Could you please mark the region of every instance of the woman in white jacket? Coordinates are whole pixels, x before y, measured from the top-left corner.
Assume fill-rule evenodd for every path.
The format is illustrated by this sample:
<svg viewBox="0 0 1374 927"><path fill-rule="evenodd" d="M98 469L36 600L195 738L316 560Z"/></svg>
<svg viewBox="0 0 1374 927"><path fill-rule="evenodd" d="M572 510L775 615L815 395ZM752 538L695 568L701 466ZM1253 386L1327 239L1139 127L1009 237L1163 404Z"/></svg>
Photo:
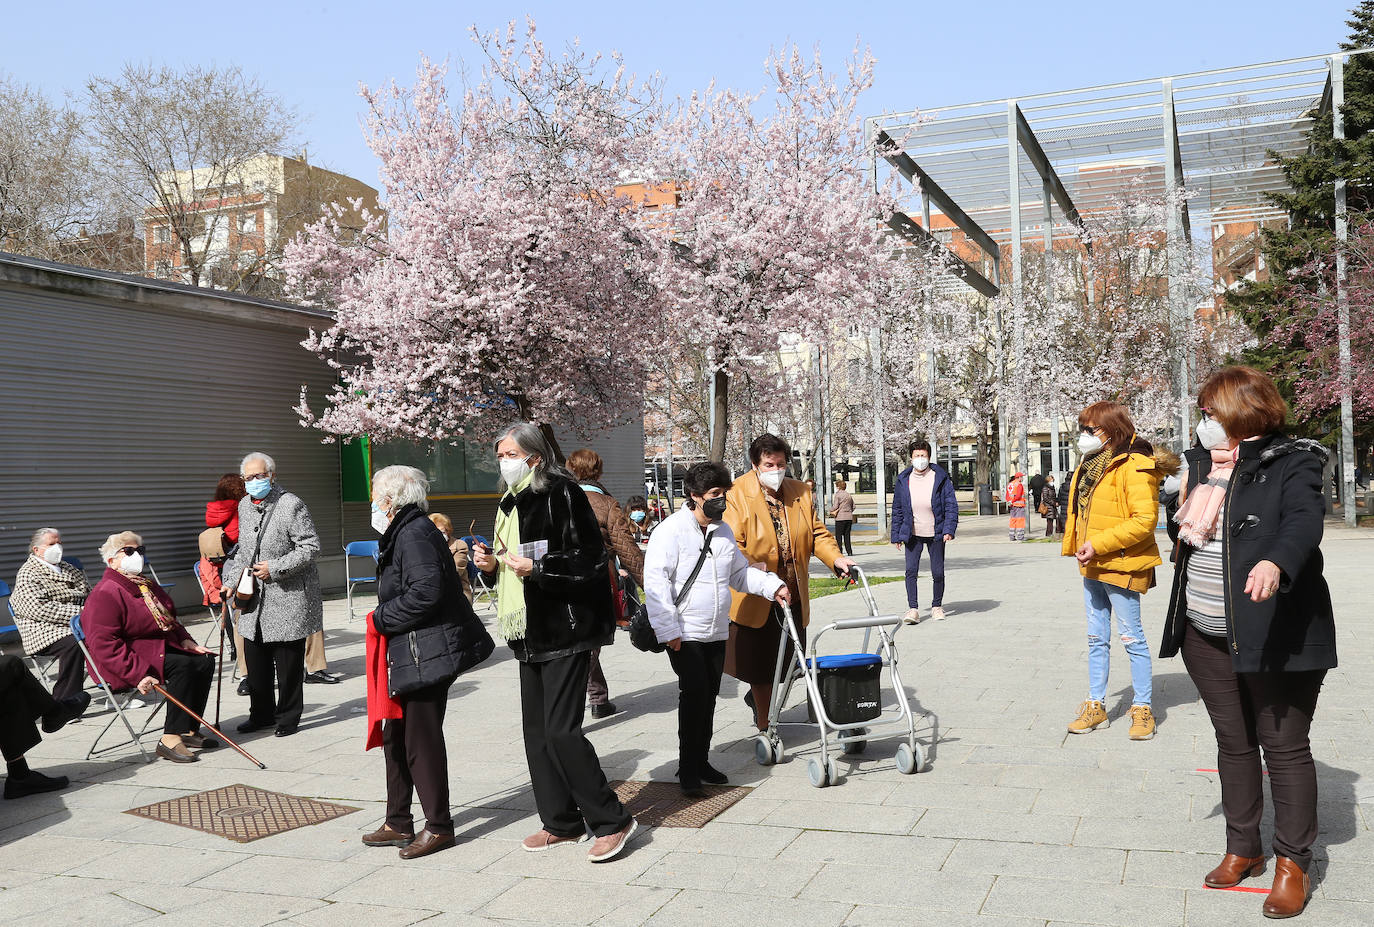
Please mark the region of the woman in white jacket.
<svg viewBox="0 0 1374 927"><path fill-rule="evenodd" d="M720 463L699 463L688 471L683 481L688 500L686 506L662 522L650 538L644 561L644 584L647 610L658 640L667 646L670 662L679 679L679 780L684 795L702 796L702 783L725 784L728 778L707 762L716 702L722 675L729 629L730 589L787 603L789 596L785 583L775 575L750 567L729 526L721 520L725 509L725 494L732 481L729 471Z"/></svg>

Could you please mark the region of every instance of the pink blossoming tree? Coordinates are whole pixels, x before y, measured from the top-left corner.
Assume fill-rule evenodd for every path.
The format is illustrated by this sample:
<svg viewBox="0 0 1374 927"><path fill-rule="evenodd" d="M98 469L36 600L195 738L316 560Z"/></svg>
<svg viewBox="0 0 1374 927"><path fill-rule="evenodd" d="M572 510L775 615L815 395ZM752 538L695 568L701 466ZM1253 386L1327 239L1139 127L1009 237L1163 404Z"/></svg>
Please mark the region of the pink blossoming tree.
<svg viewBox="0 0 1374 927"><path fill-rule="evenodd" d="M434 440L487 430L514 418L596 429L638 413L643 376L643 327L657 318L651 280L654 253L633 201L612 192L626 170L642 162L659 107L658 86L629 77L619 58L606 63L576 49L552 56L538 40L532 21L522 35L513 24L503 33L473 36L485 59L480 76L451 107L444 66L423 60L414 87L363 88L369 144L380 160L389 229L375 216L361 233L342 228L338 209L315 224L288 250L288 270L297 293L325 301L337 310L336 324L305 342L338 370L339 381L320 412L301 402L302 419L331 434Z"/></svg>
<svg viewBox="0 0 1374 927"><path fill-rule="evenodd" d="M772 109L762 116L766 95L711 88L680 102L663 132L659 180L674 184L680 197L670 222L657 227L673 243L662 249L656 282L664 295L668 338L704 349L715 384L713 460L724 461L734 379L759 371L759 360L777 355L784 332L811 342L826 338L828 323L843 320L867 326L875 315L877 282L888 269L891 246L881 225L891 207L887 197L875 194L865 176L866 143L857 98L872 83L873 57L856 51L839 76L823 69L818 54L808 59L795 47L771 55L766 64ZM789 384L778 383L779 392L794 392Z"/></svg>

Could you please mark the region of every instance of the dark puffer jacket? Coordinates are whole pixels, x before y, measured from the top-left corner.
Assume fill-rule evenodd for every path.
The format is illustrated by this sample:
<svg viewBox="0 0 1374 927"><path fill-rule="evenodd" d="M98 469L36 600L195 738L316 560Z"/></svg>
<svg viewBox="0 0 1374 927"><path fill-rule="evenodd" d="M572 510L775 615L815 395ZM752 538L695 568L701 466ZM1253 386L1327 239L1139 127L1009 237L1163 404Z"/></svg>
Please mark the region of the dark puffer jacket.
<svg viewBox="0 0 1374 927"><path fill-rule="evenodd" d="M540 493L529 487L514 496L506 494L500 504L503 510L517 509L521 543L547 540L548 552L535 563L532 573L522 581L526 612L526 637L509 641L515 657L525 661L538 661L607 645L612 641L615 628L607 554L598 522L585 492L576 483L552 474L548 488Z"/></svg>
<svg viewBox="0 0 1374 927"><path fill-rule="evenodd" d="M1322 468L1328 452L1316 441L1275 434L1241 443L1238 461L1230 480L1218 534L1223 542L1224 584L1228 641L1235 672L1298 671L1335 668L1337 662L1332 601L1323 573L1323 558L1319 547L1323 532ZM1193 547L1181 542L1175 548L1175 576L1160 654L1161 658L1178 653L1187 626L1186 573ZM1272 561L1281 571L1279 591L1264 602L1253 602L1244 590L1248 574L1262 559ZM1188 492L1205 479L1211 465L1209 452L1195 446L1186 453Z"/></svg>
<svg viewBox="0 0 1374 927"><path fill-rule="evenodd" d="M375 629L387 639L388 686L393 696L423 687L451 685L456 676L486 659L494 651L494 643L467 601L443 534L413 503L397 512L379 544L378 573L378 603L371 615Z"/></svg>

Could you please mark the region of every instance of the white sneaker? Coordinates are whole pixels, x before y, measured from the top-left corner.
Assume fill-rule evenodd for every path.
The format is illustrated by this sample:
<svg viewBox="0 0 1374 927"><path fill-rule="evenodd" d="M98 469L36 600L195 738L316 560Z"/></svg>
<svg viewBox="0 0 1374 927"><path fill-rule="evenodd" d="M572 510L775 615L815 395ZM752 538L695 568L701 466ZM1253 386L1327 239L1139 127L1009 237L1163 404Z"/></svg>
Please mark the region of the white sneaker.
<svg viewBox="0 0 1374 927"><path fill-rule="evenodd" d="M912 608L907 610L903 619L904 623L910 625L915 625L919 623L920 619L919 609Z"/></svg>
<svg viewBox="0 0 1374 927"><path fill-rule="evenodd" d="M931 618L934 620L945 620L947 617L944 610L941 606L934 606L931 610Z"/></svg>

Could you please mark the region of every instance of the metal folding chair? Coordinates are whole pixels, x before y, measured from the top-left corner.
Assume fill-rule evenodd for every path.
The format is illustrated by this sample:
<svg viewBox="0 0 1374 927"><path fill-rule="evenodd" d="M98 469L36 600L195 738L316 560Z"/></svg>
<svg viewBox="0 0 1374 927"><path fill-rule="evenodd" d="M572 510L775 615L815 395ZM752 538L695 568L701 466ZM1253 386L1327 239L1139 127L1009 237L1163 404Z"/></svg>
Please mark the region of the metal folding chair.
<svg viewBox="0 0 1374 927"><path fill-rule="evenodd" d="M376 540L350 542L344 546L345 556L348 610L350 620L354 619L353 593L356 586L365 583L376 583L376 564L379 546ZM351 562L354 557L358 558L367 557L372 559L372 576L353 576L351 572Z"/></svg>
<svg viewBox="0 0 1374 927"><path fill-rule="evenodd" d="M138 694L135 688L114 691L107 683L95 663L88 648L78 613L71 621L72 632L87 662L88 668L97 686L104 694L113 711L110 719L97 735L86 755L86 759L117 749L131 743L136 746L147 763L153 762L154 758L141 743L141 738L145 735L164 706L162 701L153 709L137 734L126 712L130 703ZM100 742L117 720L121 721L129 734L129 740L99 748Z"/></svg>
<svg viewBox="0 0 1374 927"><path fill-rule="evenodd" d="M55 683L55 674L58 663L57 657L35 654L31 654L21 645L21 659L51 693ZM8 599L12 589L4 581L0 581L0 597L6 597L10 621L9 625L0 625L0 634L18 633L17 621L12 602ZM0 655L5 653L4 645L0 643Z"/></svg>

